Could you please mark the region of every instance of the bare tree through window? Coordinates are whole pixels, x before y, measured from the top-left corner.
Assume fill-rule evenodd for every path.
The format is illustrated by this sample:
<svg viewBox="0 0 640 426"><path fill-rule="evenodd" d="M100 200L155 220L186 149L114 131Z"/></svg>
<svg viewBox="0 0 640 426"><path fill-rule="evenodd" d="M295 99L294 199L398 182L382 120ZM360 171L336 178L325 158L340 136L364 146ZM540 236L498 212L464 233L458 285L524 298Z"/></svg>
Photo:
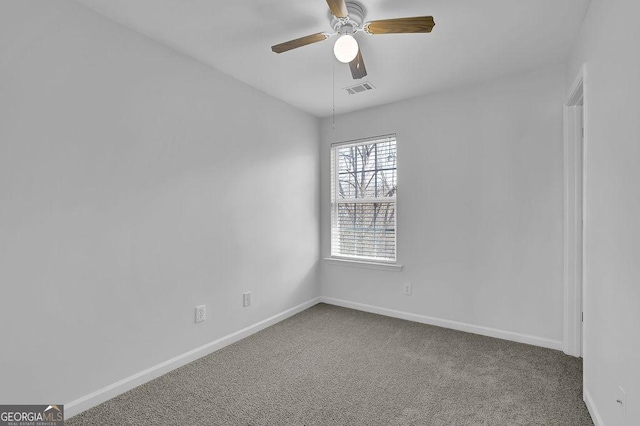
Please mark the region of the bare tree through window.
<svg viewBox="0 0 640 426"><path fill-rule="evenodd" d="M332 255L383 260L395 260L396 252L396 216L397 166L396 141L394 135L356 143L349 143L332 146L332 176L333 180L332 195L333 218L332 225Z"/></svg>

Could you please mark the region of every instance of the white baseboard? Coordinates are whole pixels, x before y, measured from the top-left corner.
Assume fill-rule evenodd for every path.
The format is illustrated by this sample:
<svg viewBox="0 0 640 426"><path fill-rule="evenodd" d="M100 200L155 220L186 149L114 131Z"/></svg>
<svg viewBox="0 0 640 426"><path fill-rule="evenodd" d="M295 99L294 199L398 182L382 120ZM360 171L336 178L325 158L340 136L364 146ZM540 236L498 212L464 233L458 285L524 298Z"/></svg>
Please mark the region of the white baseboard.
<svg viewBox="0 0 640 426"><path fill-rule="evenodd" d="M281 321L320 303L321 298L317 297L273 316L185 353L149 368L75 400L64 404L65 418L69 418L110 399L186 364L216 351L240 340Z"/></svg>
<svg viewBox="0 0 640 426"><path fill-rule="evenodd" d="M585 403L593 421L595 426L604 426L604 423L598 411L590 394L585 387L583 390L583 399Z"/></svg>
<svg viewBox="0 0 640 426"><path fill-rule="evenodd" d="M477 334L554 349L562 350L562 342L537 337L518 333L436 318L379 307L327 297L317 297L266 319L161 363L65 404L65 415L67 419L173 370L227 346L320 303L324 303L406 320ZM585 390L585 402L597 426L604 426L588 394Z"/></svg>
<svg viewBox="0 0 640 426"><path fill-rule="evenodd" d="M472 333L522 343L558 350L563 350L563 343L559 341L503 330L437 318L379 307L327 297L321 297L321 302L329 304L348 308L382 315L426 324Z"/></svg>

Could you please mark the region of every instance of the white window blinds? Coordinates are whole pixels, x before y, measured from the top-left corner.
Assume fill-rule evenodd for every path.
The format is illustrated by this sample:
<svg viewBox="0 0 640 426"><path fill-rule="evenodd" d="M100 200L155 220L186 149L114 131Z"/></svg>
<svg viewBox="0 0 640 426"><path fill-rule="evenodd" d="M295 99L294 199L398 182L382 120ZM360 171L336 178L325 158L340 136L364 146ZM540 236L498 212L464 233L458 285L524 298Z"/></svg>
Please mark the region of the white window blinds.
<svg viewBox="0 0 640 426"><path fill-rule="evenodd" d="M397 172L396 139L394 135L359 141L333 144L331 149L332 201L332 225L331 256L338 257L391 262L396 261L396 206Z"/></svg>

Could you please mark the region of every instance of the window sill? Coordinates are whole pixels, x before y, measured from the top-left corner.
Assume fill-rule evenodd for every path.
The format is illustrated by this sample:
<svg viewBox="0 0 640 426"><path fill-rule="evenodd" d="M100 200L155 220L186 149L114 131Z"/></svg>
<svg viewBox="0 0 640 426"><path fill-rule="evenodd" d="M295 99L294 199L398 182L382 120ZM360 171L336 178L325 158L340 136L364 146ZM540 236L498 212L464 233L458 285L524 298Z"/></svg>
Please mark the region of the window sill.
<svg viewBox="0 0 640 426"><path fill-rule="evenodd" d="M324 259L324 261L329 264L362 268L378 270L390 271L397 272L402 272L403 266L399 264L384 263L372 262L337 258L329 257Z"/></svg>

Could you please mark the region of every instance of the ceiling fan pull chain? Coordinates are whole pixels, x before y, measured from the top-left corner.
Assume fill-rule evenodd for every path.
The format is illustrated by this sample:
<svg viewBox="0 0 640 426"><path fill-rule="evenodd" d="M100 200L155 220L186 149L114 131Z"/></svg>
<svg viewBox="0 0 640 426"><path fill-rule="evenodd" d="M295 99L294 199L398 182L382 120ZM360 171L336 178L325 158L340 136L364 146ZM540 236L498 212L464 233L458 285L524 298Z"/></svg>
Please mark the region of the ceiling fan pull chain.
<svg viewBox="0 0 640 426"><path fill-rule="evenodd" d="M332 103L333 101L332 108L332 124L334 135L334 140L335 138L335 62L332 61Z"/></svg>

